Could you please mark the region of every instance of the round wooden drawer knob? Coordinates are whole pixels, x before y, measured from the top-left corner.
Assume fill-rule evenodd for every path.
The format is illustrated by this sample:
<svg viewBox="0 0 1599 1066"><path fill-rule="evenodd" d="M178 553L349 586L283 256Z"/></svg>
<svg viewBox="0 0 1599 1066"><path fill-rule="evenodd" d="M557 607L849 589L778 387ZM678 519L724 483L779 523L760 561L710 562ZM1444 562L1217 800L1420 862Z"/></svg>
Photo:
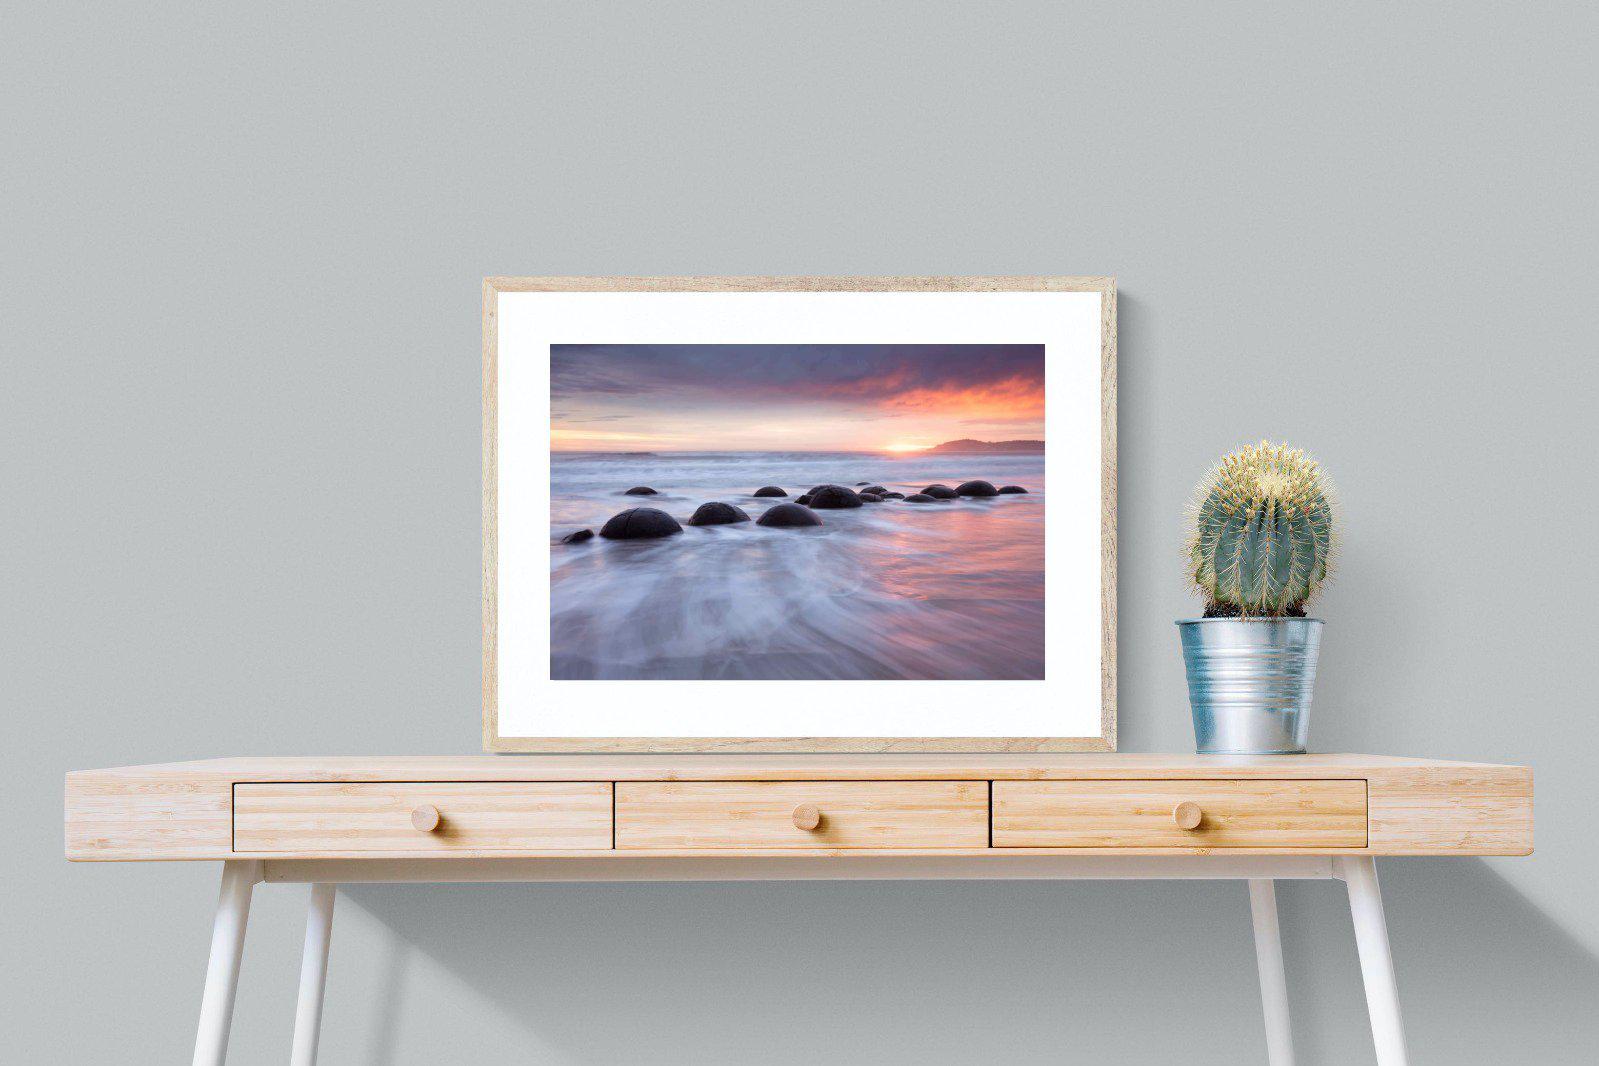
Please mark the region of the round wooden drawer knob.
<svg viewBox="0 0 1599 1066"><path fill-rule="evenodd" d="M415 808L411 813L411 822L414 828L421 832L433 832L439 826L441 818L438 809L431 805L422 805Z"/></svg>
<svg viewBox="0 0 1599 1066"><path fill-rule="evenodd" d="M814 804L803 804L795 808L793 815L793 823L799 829L806 831L812 831L817 829L821 823L822 817L820 809Z"/></svg>
<svg viewBox="0 0 1599 1066"><path fill-rule="evenodd" d="M1203 811L1197 803L1186 801L1178 803L1173 809L1172 816L1178 828L1185 830L1193 830L1198 828L1203 818Z"/></svg>

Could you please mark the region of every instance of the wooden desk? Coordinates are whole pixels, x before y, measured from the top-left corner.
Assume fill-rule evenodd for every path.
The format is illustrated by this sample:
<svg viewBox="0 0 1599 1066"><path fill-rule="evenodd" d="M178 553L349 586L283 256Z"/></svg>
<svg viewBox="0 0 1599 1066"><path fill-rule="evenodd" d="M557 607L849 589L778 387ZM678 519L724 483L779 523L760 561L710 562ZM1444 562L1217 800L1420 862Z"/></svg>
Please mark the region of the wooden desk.
<svg viewBox="0 0 1599 1066"><path fill-rule="evenodd" d="M252 888L263 881L312 885L292 1063L307 1066L315 1061L336 884L359 882L1006 878L1084 879L1129 878L1240 879L1249 884L1271 1064L1290 1064L1292 1050L1273 882L1285 878L1332 878L1346 881L1379 1064L1397 1066L1407 1061L1374 856L1526 855L1532 851L1532 775L1529 768L1355 755L1288 756L1020 755L898 755L337 757L228 759L72 772L66 777L66 855L78 861L220 860L224 864L194 1061L205 1066L223 1063Z"/></svg>

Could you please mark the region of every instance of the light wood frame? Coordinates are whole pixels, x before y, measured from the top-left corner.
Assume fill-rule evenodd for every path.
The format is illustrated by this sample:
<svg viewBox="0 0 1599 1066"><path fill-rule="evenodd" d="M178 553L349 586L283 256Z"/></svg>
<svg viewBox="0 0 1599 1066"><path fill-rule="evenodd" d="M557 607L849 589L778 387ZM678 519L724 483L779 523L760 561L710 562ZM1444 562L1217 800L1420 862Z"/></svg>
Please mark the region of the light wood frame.
<svg viewBox="0 0 1599 1066"><path fill-rule="evenodd" d="M828 277L824 276L534 277L491 276L483 281L483 415L482 722L484 751L501 752L1099 752L1116 750L1117 504L1117 367L1116 282L1110 276ZM498 604L498 294L515 292L1092 292L1101 294L1101 605L1102 609L1101 730L1099 737L662 737L500 737L498 725Z"/></svg>

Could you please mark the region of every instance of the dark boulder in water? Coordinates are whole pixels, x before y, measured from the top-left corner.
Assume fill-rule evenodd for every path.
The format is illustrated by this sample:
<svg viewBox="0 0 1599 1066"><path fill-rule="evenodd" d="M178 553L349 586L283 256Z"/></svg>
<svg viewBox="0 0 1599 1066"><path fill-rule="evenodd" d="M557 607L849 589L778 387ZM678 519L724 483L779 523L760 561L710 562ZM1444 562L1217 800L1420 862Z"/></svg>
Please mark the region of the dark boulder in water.
<svg viewBox="0 0 1599 1066"><path fill-rule="evenodd" d="M875 493L863 491L857 494L859 499L865 503L882 503L883 497Z"/></svg>
<svg viewBox="0 0 1599 1066"><path fill-rule="evenodd" d="M812 500L812 494L806 493L796 498L795 503L808 506Z"/></svg>
<svg viewBox="0 0 1599 1066"><path fill-rule="evenodd" d="M936 498L930 495L923 493L916 493L905 497L905 502L934 502Z"/></svg>
<svg viewBox="0 0 1599 1066"><path fill-rule="evenodd" d="M863 505L861 499L852 489L837 485L823 485L811 494L810 507L821 509L836 509L857 508Z"/></svg>
<svg viewBox="0 0 1599 1066"><path fill-rule="evenodd" d="M593 538L594 532L590 529L585 528L574 532L567 535L562 538L562 543L567 544L574 544L584 542Z"/></svg>
<svg viewBox="0 0 1599 1066"><path fill-rule="evenodd" d="M749 521L749 515L739 507L723 502L716 501L701 504L687 523L692 526L704 526L736 523Z"/></svg>
<svg viewBox="0 0 1599 1066"><path fill-rule="evenodd" d="M650 487L642 486L636 486L625 491L624 495L637 496L649 496L658 494L657 490Z"/></svg>
<svg viewBox="0 0 1599 1066"><path fill-rule="evenodd" d="M956 491L943 484L933 484L923 489L921 494L928 496L935 499L954 499L958 494Z"/></svg>
<svg viewBox="0 0 1599 1066"><path fill-rule="evenodd" d="M884 500L901 500L906 498L904 493L891 491L881 494Z"/></svg>
<svg viewBox="0 0 1599 1066"><path fill-rule="evenodd" d="M775 486L765 486L756 490L753 494L756 497L786 497L788 494L782 488Z"/></svg>
<svg viewBox="0 0 1599 1066"><path fill-rule="evenodd" d="M886 496L889 490L880 485L870 485L860 491L867 493L872 493L881 496Z"/></svg>
<svg viewBox="0 0 1599 1066"><path fill-rule="evenodd" d="M639 507L619 513L607 521L600 531L600 536L611 539L643 539L664 537L682 532L682 527L675 518L657 508Z"/></svg>
<svg viewBox="0 0 1599 1066"><path fill-rule="evenodd" d="M956 490L957 495L968 497L992 497L998 494L997 490L991 483L984 480L973 480L961 484Z"/></svg>
<svg viewBox="0 0 1599 1066"><path fill-rule="evenodd" d="M997 490L998 494L1027 494L1028 490L1023 487L1015 485L1006 485Z"/></svg>
<svg viewBox="0 0 1599 1066"><path fill-rule="evenodd" d="M758 525L778 528L820 526L823 521L807 508L796 503L781 503L770 508L756 520Z"/></svg>
<svg viewBox="0 0 1599 1066"><path fill-rule="evenodd" d="M862 487L867 486L867 482L862 481L855 483L855 487L859 488Z"/></svg>

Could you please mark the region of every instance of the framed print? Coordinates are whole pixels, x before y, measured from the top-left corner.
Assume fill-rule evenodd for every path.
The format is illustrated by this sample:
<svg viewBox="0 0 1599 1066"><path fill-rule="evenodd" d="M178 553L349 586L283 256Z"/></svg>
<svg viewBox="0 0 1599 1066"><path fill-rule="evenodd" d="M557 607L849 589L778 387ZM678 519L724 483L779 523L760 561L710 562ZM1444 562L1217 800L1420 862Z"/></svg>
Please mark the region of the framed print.
<svg viewBox="0 0 1599 1066"><path fill-rule="evenodd" d="M483 731L487 751L1001 752L1114 750L1116 679L1116 299L1114 279L1098 277L674 278L486 278L483 311Z"/></svg>

